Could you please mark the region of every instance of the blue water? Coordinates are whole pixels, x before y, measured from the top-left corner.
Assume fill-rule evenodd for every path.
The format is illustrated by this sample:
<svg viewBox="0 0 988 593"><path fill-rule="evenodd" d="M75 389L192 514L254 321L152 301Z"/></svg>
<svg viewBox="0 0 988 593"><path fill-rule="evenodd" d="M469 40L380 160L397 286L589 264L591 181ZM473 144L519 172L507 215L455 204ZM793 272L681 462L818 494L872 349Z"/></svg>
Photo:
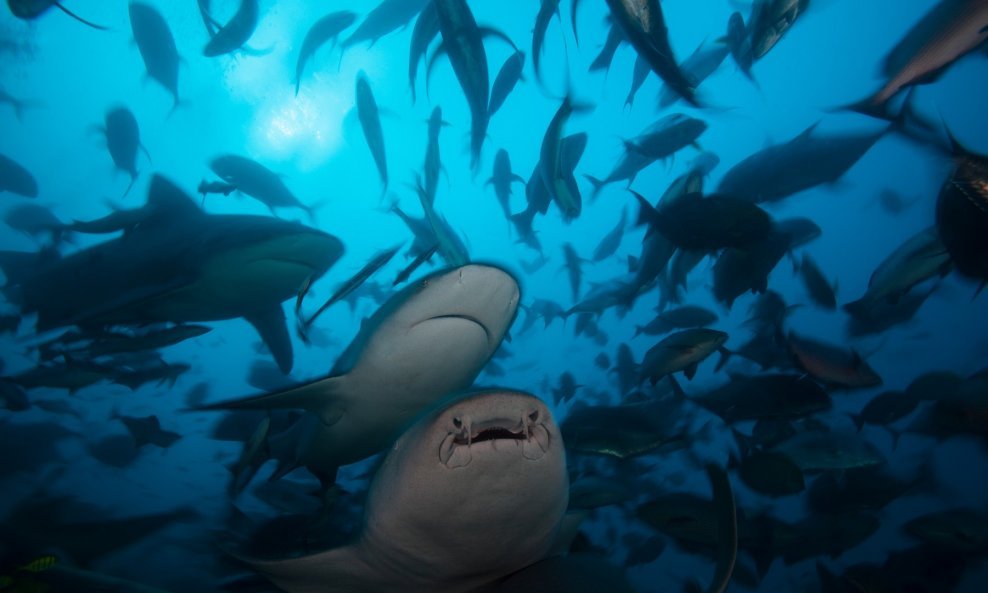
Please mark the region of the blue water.
<svg viewBox="0 0 988 593"><path fill-rule="evenodd" d="M419 70L416 104L410 99L407 71L411 24L372 44L317 52L295 97L295 57L310 22L335 9L367 13L372 2L261 1L261 19L248 45L262 55L201 56L207 35L194 2L151 1L171 27L181 56L178 109L162 86L148 78L132 36L125 1L67 3L110 31L94 31L54 10L33 22L20 21L0 9L0 73L0 88L31 103L20 120L0 103L0 152L31 170L41 189L37 200L63 221L95 219L108 213L108 200L132 209L143 204L152 173L164 174L194 196L200 179L215 179L207 163L220 154L239 154L275 170L304 204L324 203L312 224L344 241L347 253L314 287L305 304L309 312L378 251L412 239L405 225L386 209L395 200L408 212L421 215L412 185L425 157L426 119L437 104L447 122L440 139L443 166L435 205L463 238L473 261L497 263L518 277L524 305L539 297L572 306L561 246L567 242L587 258L624 209L638 211L622 182L608 186L595 201L584 175L606 176L623 153L622 139L635 136L662 115L682 111L704 120L710 126L698 143L721 158L705 184L710 191L733 164L769 144L786 141L817 121L822 133L878 131L885 123L833 108L860 99L879 87L881 58L935 2L928 0L818 0L753 71L758 86L743 77L729 57L699 89L707 109L692 109L680 101L659 114L654 100L663 83L650 74L631 108L624 107L635 55L627 44L619 48L609 73L587 71L607 35L605 3L580 3L578 45L569 24L569 2L546 31L540 85L528 59L524 78L491 121L478 172L471 172L469 150L470 111L447 59L438 58L426 88L424 63ZM64 495L99 506L111 517L193 505L202 517L194 526L176 526L99 560L98 570L177 590L207 589L226 574L210 544L228 509L226 465L236 459L238 445L208 438L215 416L182 412L185 393L199 382L208 383L210 402L256 392L245 380L256 353L257 333L241 319L208 323L214 331L161 352L167 360L193 365L172 387L147 385L134 392L120 385L98 384L70 396L62 390L37 389L29 398L67 399L79 418L32 409L0 412L0 430L17 423L58 422L78 434L58 444L58 457L0 482L0 513L37 494ZM932 223L937 195L952 164L942 153L887 134L838 182L809 190L765 207L773 218L809 217L823 229L822 236L796 251L811 254L829 278L838 278L841 305L861 296L875 267L903 241ZM769 286L796 305L787 327L817 339L857 348L884 380L882 388L834 394L835 409L822 416L832 427L851 428L846 416L883 389L902 389L923 372L946 369L967 377L988 361L988 301L974 282L949 274L911 322L854 342L846 334L847 314L815 308L786 257L770 276ZM486 182L498 147L508 150L514 172L527 179L538 159L545 128L567 92L593 109L573 115L564 132L587 132L590 142L575 173L584 199L581 217L566 224L555 205L534 221L548 263L531 275L519 264L540 256L517 241ZM617 404L616 378L592 365L594 357L627 342L638 360L659 338L633 335L634 327L651 321L659 295L653 288L623 317L609 309L598 321L609 342L603 347L573 333L572 321L513 335L503 377L481 374L477 384L509 386L551 400L550 389L567 370L582 387L576 400L604 391ZM882 529L856 548L825 562L834 568L874 560L913 544L899 527L913 516L958 505L984 509L988 494L983 443L966 436L941 442L907 435L893 452L887 432L870 426L862 434L889 457L892 470L910 476L925 458L933 459L939 483L936 493L899 499L879 513ZM942 121L970 151L988 153L988 55L982 49L954 64L936 84L919 87L914 99L917 109ZM376 304L365 298L353 309L340 303L318 319L319 346L295 339L294 381L324 376ZM183 437L170 449L145 448L133 464L120 470L92 459L85 445L125 431L112 412L156 416ZM673 50L680 60L723 35L734 2L663 2ZM119 104L133 111L151 159L138 155L139 179L125 197L129 176L115 171L99 129L106 111ZM629 569L627 578L641 591L679 590L684 579L710 580L712 564L669 547L656 563ZM742 325L754 296L746 293L728 310L712 297L712 258L707 258L690 276L684 303L705 306L721 316L714 327L729 333L728 349L749 337ZM354 110L357 72L366 73L381 112L391 184L385 196ZM538 3L471 2L477 22L500 29L529 55ZM650 530L630 514L607 508L592 517L586 530L617 566L628 552L611 535ZM639 494L639 502L666 491L710 492L703 473L684 452L649 456L656 484L665 476L686 472L686 482ZM688 146L667 162L652 164L631 185L653 203L700 151ZM643 229L629 228L616 255L584 270L582 290L625 273L627 257L639 255ZM15 336L2 336L4 373L10 376L35 365L33 323L28 316ZM760 591L815 590L815 567L812 560L789 567L777 563L763 581ZM796 519L804 514L800 496L772 501L734 482L739 506ZM261 203L236 193L208 196L204 207L211 213L270 214ZM726 428L717 422L714 441L695 443L694 454L724 464L733 445ZM725 376L709 360L685 387L690 393L722 383ZM485 41L491 82L513 49L492 36ZM881 191L894 190L917 204L893 217L876 204ZM16 231L0 226L1 249L32 252L39 244ZM407 261L399 255L371 280L388 285ZM987 573L975 561L960 590L977 592ZM341 482L359 490L366 464L343 469ZM227 21L239 2L213 0L217 20ZM80 236L65 253L105 240L99 236ZM514 185L513 213L525 207L523 185ZM730 372L755 372L756 366L736 359L727 366ZM27 199L5 192L0 209L13 208ZM240 502L244 509L271 512L248 494ZM283 208L278 215L310 224L304 212ZM563 420L572 402L552 409ZM0 455L20 455L15 446Z"/></svg>

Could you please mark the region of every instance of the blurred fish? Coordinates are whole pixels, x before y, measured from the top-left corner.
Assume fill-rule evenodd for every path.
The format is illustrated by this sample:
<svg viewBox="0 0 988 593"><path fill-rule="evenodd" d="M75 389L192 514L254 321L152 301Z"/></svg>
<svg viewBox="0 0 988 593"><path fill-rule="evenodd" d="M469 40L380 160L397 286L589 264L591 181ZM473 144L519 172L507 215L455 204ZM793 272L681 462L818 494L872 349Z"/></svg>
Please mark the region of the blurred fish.
<svg viewBox="0 0 988 593"><path fill-rule="evenodd" d="M937 228L940 237L958 271L962 275L981 282L979 292L988 282L988 157L967 151L957 141L952 139L953 149L954 169L942 188L937 201L936 214ZM984 38L988 38L988 3L982 2L985 23Z"/></svg>
<svg viewBox="0 0 988 593"><path fill-rule="evenodd" d="M18 163L2 154L0 154L0 193L7 191L24 197L33 198L37 197L38 193L38 185L36 180L30 172Z"/></svg>
<svg viewBox="0 0 988 593"><path fill-rule="evenodd" d="M723 346L729 337L725 332L703 328L693 328L684 330L670 335L648 350L641 361L638 383L643 383L647 378L653 386L661 377L682 371L689 380L695 375L699 363L715 352L721 352L721 359L716 368L721 368L730 354Z"/></svg>
<svg viewBox="0 0 988 593"><path fill-rule="evenodd" d="M766 374L751 376L732 376L729 382L704 394L691 396L691 400L719 416L728 424L748 420L789 420L808 416L830 409L831 401L826 392L815 382L807 377L794 374Z"/></svg>
<svg viewBox="0 0 988 593"><path fill-rule="evenodd" d="M691 83L694 89L699 87L706 79L716 71L730 52L730 48L726 45L718 43L708 47L704 42L688 57L679 65L684 75ZM665 108L679 100L680 96L674 91L667 87L663 87L660 93L658 102L659 108Z"/></svg>
<svg viewBox="0 0 988 593"><path fill-rule="evenodd" d="M796 270L799 274L812 300L821 307L830 310L835 310L837 305L836 297L837 283L830 284L816 263L808 254L804 254Z"/></svg>
<svg viewBox="0 0 988 593"><path fill-rule="evenodd" d="M424 6L416 19L412 32L409 50L409 84L412 95L412 103L416 102L416 92L415 85L419 63L424 59L429 45L440 34L438 16L434 6L431 1Z"/></svg>
<svg viewBox="0 0 988 593"><path fill-rule="evenodd" d="M834 515L815 515L791 525L774 530L772 546L776 553L783 558L786 565L790 565L812 558L826 555L835 558L856 547L874 534L881 525L879 519L867 513L847 513Z"/></svg>
<svg viewBox="0 0 988 593"><path fill-rule="evenodd" d="M407 281L410 276L423 264L431 258L438 248L438 243L434 243L432 247L420 253L404 268L398 274L391 286L396 286L401 283Z"/></svg>
<svg viewBox="0 0 988 593"><path fill-rule="evenodd" d="M489 79L487 59L482 37L486 33L494 34L504 39L514 48L513 43L502 33L478 26L470 9L465 0L433 0L439 22L439 28L443 41L441 46L434 54L429 66L430 71L438 56L443 52L447 54L456 76L465 94L471 115L471 138L470 143L471 169L476 171L480 164L481 148L486 137L490 116L489 107Z"/></svg>
<svg viewBox="0 0 988 593"><path fill-rule="evenodd" d="M625 543L628 544L629 551L625 560L625 567L632 567L650 564L659 558L666 548L666 541L659 535L655 535L641 541L628 541L628 533L625 538Z"/></svg>
<svg viewBox="0 0 988 593"><path fill-rule="evenodd" d="M650 65L639 56L635 59L632 77L632 83L625 101L625 107L627 108L633 105L635 96L642 86L651 70Z"/></svg>
<svg viewBox="0 0 988 593"><path fill-rule="evenodd" d="M310 219L314 219L314 208L302 203L287 187L279 175L257 162L242 156L229 154L216 157L209 164L214 173L227 182L235 186L237 190L257 200L266 206L273 214L275 208L298 208L307 213Z"/></svg>
<svg viewBox="0 0 988 593"><path fill-rule="evenodd" d="M492 175L484 185L493 185L494 191L498 201L504 213L506 219L510 220L511 216L510 207L510 201L512 194L512 183L518 182L524 184L525 182L524 178L512 172L509 154L506 150L502 148L496 154L493 166Z"/></svg>
<svg viewBox="0 0 988 593"><path fill-rule="evenodd" d="M542 48L547 30L553 16L560 18L559 8L560 0L541 0L540 6L538 11L533 29L532 54L532 59L535 73L537 79L541 79L540 63Z"/></svg>
<svg viewBox="0 0 988 593"><path fill-rule="evenodd" d="M695 88L676 63L670 43L663 13L658 0L607 0L613 24L623 32L624 36L657 75L674 91L694 107L700 106L695 96Z"/></svg>
<svg viewBox="0 0 988 593"><path fill-rule="evenodd" d="M219 28L204 48L203 55L207 57L213 57L234 52L244 46L256 29L259 17L259 0L240 0L240 4L237 10L228 22Z"/></svg>
<svg viewBox="0 0 988 593"><path fill-rule="evenodd" d="M169 448L182 437L178 433L162 429L159 419L155 414L144 417L127 416L115 411L110 418L121 421L130 434L138 448L148 445L152 445L162 448Z"/></svg>
<svg viewBox="0 0 988 593"><path fill-rule="evenodd" d="M690 444L692 435L685 422L678 403L669 400L612 406L589 406L572 409L561 427L564 444L571 452L614 457L620 459L627 459L657 451L666 452L682 449Z"/></svg>
<svg viewBox="0 0 988 593"><path fill-rule="evenodd" d="M727 196L713 195L704 197L694 192L657 210L641 200L642 212L652 229L663 234L666 238L679 248L691 250L712 251L730 247L741 248L765 239L771 231L771 220L765 211L751 203Z"/></svg>
<svg viewBox="0 0 988 593"><path fill-rule="evenodd" d="M67 231L61 221L46 207L31 203L16 205L5 212L3 221L12 229L19 231L33 238L38 239L45 235L50 236L53 243L59 243Z"/></svg>
<svg viewBox="0 0 988 593"><path fill-rule="evenodd" d="M621 44L627 41L621 28L611 23L608 30L608 34L602 48L589 67L590 72L601 70L609 71L615 53L617 49Z"/></svg>
<svg viewBox="0 0 988 593"><path fill-rule="evenodd" d="M170 388L174 386L180 376L192 369L190 364L182 363L165 363L161 363L133 369L123 370L117 370L112 379L116 383L123 385L134 391L146 384L154 382L156 386L167 384Z"/></svg>
<svg viewBox="0 0 988 593"><path fill-rule="evenodd" d="M65 362L37 366L8 378L13 382L27 389L43 387L59 389L66 389L71 395L86 387L105 381L115 381L119 375L119 371L109 366L90 362L69 360Z"/></svg>
<svg viewBox="0 0 988 593"><path fill-rule="evenodd" d="M369 42L372 47L379 40L388 34L405 26L428 6L430 0L382 0L363 20L354 32L342 42L341 47L345 50L360 43Z"/></svg>
<svg viewBox="0 0 988 593"><path fill-rule="evenodd" d="M586 260L578 255L572 245L568 242L563 244L564 264L568 274L573 301L576 302L579 296L582 274L582 265Z"/></svg>
<svg viewBox="0 0 988 593"><path fill-rule="evenodd" d="M952 263L950 255L940 238L935 227L929 227L914 235L902 244L880 263L869 279L868 288L863 296L856 301L844 305L844 309L854 317L866 317L875 306L883 302L895 303L914 286L938 275L944 276L951 269Z"/></svg>
<svg viewBox="0 0 988 593"><path fill-rule="evenodd" d="M826 473L818 477L810 487L807 497L807 505L814 513L835 514L881 510L894 501L909 494L930 493L936 487L936 478L927 460L921 467L915 478L904 480L893 475L883 466L874 466L847 470L837 473Z"/></svg>
<svg viewBox="0 0 988 593"><path fill-rule="evenodd" d="M874 95L850 107L855 110L867 114L888 119L887 105L889 100L906 87L933 82L954 62L980 45L988 38L988 4L981 0L942 0L934 5L909 31L885 57L882 72L888 80Z"/></svg>
<svg viewBox="0 0 988 593"><path fill-rule="evenodd" d="M713 269L714 280L713 291L715 299L730 308L735 300L746 292L763 293L768 289L768 277L782 259L794 247L794 237L788 233L779 230L779 225L775 225L766 236L760 240L741 248L731 247L722 251L715 261Z"/></svg>
<svg viewBox="0 0 988 593"><path fill-rule="evenodd" d="M775 46L794 24L797 19L807 10L810 0L757 0L752 9L752 13L748 20L747 30L750 40L752 55L754 59L761 59Z"/></svg>
<svg viewBox="0 0 988 593"><path fill-rule="evenodd" d="M911 397L904 392L898 391L888 391L880 394L871 399L858 413L848 413L859 432L865 424L887 426L909 415L917 409L919 402L917 398ZM897 438L895 432L892 437Z"/></svg>
<svg viewBox="0 0 988 593"><path fill-rule="evenodd" d="M841 388L864 388L882 385L882 379L855 350L848 351L836 346L802 337L790 331L788 338L788 344L798 366L804 370L811 376L826 384Z"/></svg>
<svg viewBox="0 0 988 593"><path fill-rule="evenodd" d="M739 12L733 12L728 21L727 34L722 40L728 47L733 58L738 67L747 78L754 80L751 71L754 59L751 43L751 37L748 32L743 15Z"/></svg>
<svg viewBox="0 0 988 593"><path fill-rule="evenodd" d="M442 119L441 107L436 106L433 110L428 121L428 136L422 175L418 180L418 189L426 198L429 202L434 204L438 186L439 176L443 169L439 148L439 135L443 127L450 125Z"/></svg>
<svg viewBox="0 0 988 593"><path fill-rule="evenodd" d="M562 213L564 222L568 222L578 217L582 210L582 200L572 175L571 159L567 158L562 134L565 126L571 115L589 109L588 107L574 103L571 97L567 95L549 123L543 138L540 153L540 170L542 181L551 200L556 203Z"/></svg>
<svg viewBox="0 0 988 593"><path fill-rule="evenodd" d="M25 20L33 20L37 18L53 7L57 8L72 18L92 28L100 30L109 30L107 27L99 25L82 18L63 6L59 0L7 0L7 4L13 16Z"/></svg>
<svg viewBox="0 0 988 593"><path fill-rule="evenodd" d="M887 189L881 191L878 196L877 200L882 209L887 213L891 215L898 215L904 212L918 202L920 198L915 198L908 200L896 191Z"/></svg>
<svg viewBox="0 0 988 593"><path fill-rule="evenodd" d="M356 108L365 139L372 155L382 183L382 194L387 191L388 181L387 163L383 133L381 127L378 107L365 74L362 70L358 72L356 83Z"/></svg>
<svg viewBox="0 0 988 593"><path fill-rule="evenodd" d="M604 236L598 244L594 251L592 261L596 263L604 260L612 256L620 246L627 223L627 209L625 206L622 210L621 216L615 227Z"/></svg>
<svg viewBox="0 0 988 593"><path fill-rule="evenodd" d="M128 352L137 352L145 350L155 350L180 343L203 335L211 331L211 328L202 325L183 324L165 328L152 330L141 333L128 334L124 333L104 333L87 345L77 348L70 348L62 350L52 350L47 356L65 353L75 356L82 356L86 358L93 358Z"/></svg>
<svg viewBox="0 0 988 593"><path fill-rule="evenodd" d="M507 58L496 76L491 89L488 110L491 117L498 111L519 81L524 81L523 71L525 60L525 56L523 52L517 51Z"/></svg>
<svg viewBox="0 0 988 593"><path fill-rule="evenodd" d="M660 335L676 329L683 329L705 327L717 321L717 315L710 310L698 306L688 305L659 313L653 320L644 326L636 326L635 337L641 334L650 335Z"/></svg>
<svg viewBox="0 0 988 593"><path fill-rule="evenodd" d="M818 124L814 123L797 136L789 141L767 147L738 162L724 175L718 187L718 193L727 195L757 203L778 201L821 184L834 184L894 126L876 133L864 134L849 134L822 136L814 133Z"/></svg>
<svg viewBox="0 0 988 593"><path fill-rule="evenodd" d="M905 524L906 533L941 548L957 554L983 556L988 554L988 517L983 512L968 508L956 508L943 511L928 513L911 520Z"/></svg>
<svg viewBox="0 0 988 593"><path fill-rule="evenodd" d="M314 23L309 29L301 45L296 63L295 74L295 93L297 97L305 69L308 63L319 49L327 43L331 43L331 50L340 34L356 21L356 14L351 11L342 10L327 14Z"/></svg>
<svg viewBox="0 0 988 593"><path fill-rule="evenodd" d="M745 457L739 462L732 457L732 461L736 466L741 480L754 491L766 496L774 498L797 494L805 489L805 481L801 470L796 464L783 454L770 452L757 452Z"/></svg>
<svg viewBox="0 0 988 593"><path fill-rule="evenodd" d="M27 410L31 408L31 403L21 386L9 379L0 377L0 402L5 410L15 412Z"/></svg>
<svg viewBox="0 0 988 593"><path fill-rule="evenodd" d="M133 36L145 65L147 75L161 84L173 97L173 111L180 103L178 87L178 72L180 59L172 33L167 23L158 10L144 3L133 1L129 3L129 13Z"/></svg>
<svg viewBox="0 0 988 593"><path fill-rule="evenodd" d="M640 384L639 377L639 365L635 360L634 356L630 348L626 343L622 343L618 347L616 354L615 363L609 372L617 374L620 391L622 395L626 394Z"/></svg>
<svg viewBox="0 0 988 593"><path fill-rule="evenodd" d="M543 319L544 327L548 327L555 319L565 319L566 313L562 306L555 302L544 299L535 299L530 306L521 305L521 308L526 311L526 319L518 333L523 333L533 325L536 320Z"/></svg>
<svg viewBox="0 0 988 593"><path fill-rule="evenodd" d="M772 451L783 454L789 458L804 472L854 469L884 464L887 460L874 446L853 433L831 432L806 432L795 436L774 447Z"/></svg>
<svg viewBox="0 0 988 593"><path fill-rule="evenodd" d="M460 237L445 218L436 211L433 204L429 202L423 191L418 192L420 204L425 215L425 219L431 229L434 242L436 246L436 251L448 266L462 266L469 262L470 258L466 247Z"/></svg>
<svg viewBox="0 0 988 593"><path fill-rule="evenodd" d="M609 357L606 352L600 352L594 359L594 363L596 367L600 369L605 371L609 369L611 365L611 361Z"/></svg>
<svg viewBox="0 0 988 593"><path fill-rule="evenodd" d="M577 384L571 372L565 372L560 375L559 380L558 387L553 389L552 394L555 405L559 405L567 402L574 398L576 392L582 385Z"/></svg>
<svg viewBox="0 0 988 593"><path fill-rule="evenodd" d="M150 158L146 148L141 144L137 120L131 111L125 107L120 107L109 110L106 115L104 131L108 149L117 169L130 174L131 180L123 195L126 196L129 192L138 175L136 164L137 152L139 148Z"/></svg>
<svg viewBox="0 0 988 593"><path fill-rule="evenodd" d="M197 192L201 194L204 201L207 194L220 194L227 196L238 189L236 185L229 183L218 181L210 181L202 180L197 188Z"/></svg>

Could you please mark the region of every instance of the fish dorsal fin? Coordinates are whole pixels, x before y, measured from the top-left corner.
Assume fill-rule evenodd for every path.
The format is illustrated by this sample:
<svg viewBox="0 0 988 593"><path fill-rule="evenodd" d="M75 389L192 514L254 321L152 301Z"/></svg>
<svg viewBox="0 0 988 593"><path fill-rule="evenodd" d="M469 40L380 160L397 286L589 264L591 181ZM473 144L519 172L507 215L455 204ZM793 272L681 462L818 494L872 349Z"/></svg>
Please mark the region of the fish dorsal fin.
<svg viewBox="0 0 988 593"><path fill-rule="evenodd" d="M170 220L186 221L190 218L204 216L203 212L191 197L171 181L160 175L155 175L152 179L148 194L146 209L150 210L146 222Z"/></svg>
<svg viewBox="0 0 988 593"><path fill-rule="evenodd" d="M345 377L333 376L301 384L279 391L198 407L197 410L230 410L253 409L269 410L274 409L302 409L314 414L325 426L332 426L342 417L346 410L346 401L339 386Z"/></svg>

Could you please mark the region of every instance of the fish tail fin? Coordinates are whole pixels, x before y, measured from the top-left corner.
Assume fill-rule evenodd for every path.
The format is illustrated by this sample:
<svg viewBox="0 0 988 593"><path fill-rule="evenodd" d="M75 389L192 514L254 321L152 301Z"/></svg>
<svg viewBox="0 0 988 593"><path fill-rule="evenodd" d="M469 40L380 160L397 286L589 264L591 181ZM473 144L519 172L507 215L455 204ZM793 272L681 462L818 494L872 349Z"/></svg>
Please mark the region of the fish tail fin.
<svg viewBox="0 0 988 593"><path fill-rule="evenodd" d="M72 18L90 27L98 30L109 31L108 27L96 24L77 15L66 8L59 2L55 1L54 5L63 12Z"/></svg>
<svg viewBox="0 0 988 593"><path fill-rule="evenodd" d="M720 358L715 368L715 372L721 370L726 364L730 358L734 353L725 347L721 346L718 350Z"/></svg>
<svg viewBox="0 0 988 593"><path fill-rule="evenodd" d="M607 184L606 182L589 174L585 174L584 176L593 188L591 195L592 199L596 199L601 191Z"/></svg>
<svg viewBox="0 0 988 593"><path fill-rule="evenodd" d="M125 198L128 195L137 179L138 175L135 171L135 173L131 174L131 178L129 183L125 190L121 196L121 199Z"/></svg>
<svg viewBox="0 0 988 593"><path fill-rule="evenodd" d="M853 317L866 319L872 308L872 303L864 298L845 304L842 308Z"/></svg>

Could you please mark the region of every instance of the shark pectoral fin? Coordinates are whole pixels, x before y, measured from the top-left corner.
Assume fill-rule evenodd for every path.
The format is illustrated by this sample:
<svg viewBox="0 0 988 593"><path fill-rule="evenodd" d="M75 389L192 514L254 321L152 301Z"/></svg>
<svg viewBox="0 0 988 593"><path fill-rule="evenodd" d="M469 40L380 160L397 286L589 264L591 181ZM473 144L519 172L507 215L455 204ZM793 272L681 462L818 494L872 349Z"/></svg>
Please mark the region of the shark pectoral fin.
<svg viewBox="0 0 988 593"><path fill-rule="evenodd" d="M262 574L279 588L289 593L308 593L325 590L330 584L334 590L363 590L367 583L359 572L369 572L364 562L360 559L355 546L343 546L308 556L278 560L262 560L243 557L233 554L237 559L249 565Z"/></svg>
<svg viewBox="0 0 988 593"><path fill-rule="evenodd" d="M259 312L244 316L247 321L256 329L262 340L270 351L282 373L287 374L291 371L293 364L293 352L284 312L281 305L277 303L274 307Z"/></svg>
<svg viewBox="0 0 988 593"><path fill-rule="evenodd" d="M280 409L293 409L306 410L314 415L327 426L332 426L342 417L346 407L338 385L343 377L329 377L275 392L217 403L194 408L195 410Z"/></svg>
<svg viewBox="0 0 988 593"><path fill-rule="evenodd" d="M589 512L580 510L582 511L572 511L565 513L559 525L551 547L547 556L565 555L568 554L583 522L589 516Z"/></svg>

